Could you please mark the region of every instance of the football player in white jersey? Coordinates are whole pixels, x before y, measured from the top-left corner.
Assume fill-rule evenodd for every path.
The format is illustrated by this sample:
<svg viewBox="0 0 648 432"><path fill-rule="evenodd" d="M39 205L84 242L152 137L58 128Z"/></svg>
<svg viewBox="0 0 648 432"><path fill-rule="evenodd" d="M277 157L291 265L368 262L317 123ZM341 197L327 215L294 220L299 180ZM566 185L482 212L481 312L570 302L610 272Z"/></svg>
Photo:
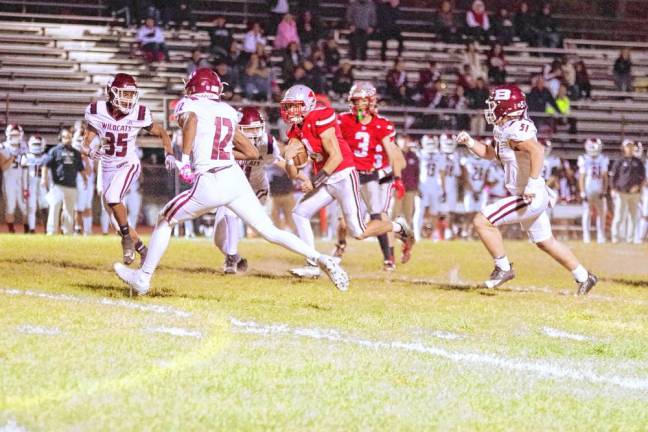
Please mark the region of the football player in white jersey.
<svg viewBox="0 0 648 432"><path fill-rule="evenodd" d="M3 175L3 193L5 200L5 219L10 233L15 233L15 212L18 207L24 220L26 217L26 203L23 193L23 168L20 163L22 156L25 152L23 140L24 133L21 125L9 124L5 129L6 140L0 149L0 165ZM25 220L24 228L26 233L30 230Z"/></svg>
<svg viewBox="0 0 648 432"><path fill-rule="evenodd" d="M455 233L455 223L457 219L457 209L459 186L459 180L462 175L460 163L460 157L456 151L456 142L449 136L442 134L439 139L440 148L443 159L441 174L441 179L443 194L441 200L441 208L446 220L446 226L443 235L443 239L451 239Z"/></svg>
<svg viewBox="0 0 648 432"><path fill-rule="evenodd" d="M421 139L421 149L419 177L421 198L419 215L421 221L417 224L422 227L424 231L431 232L433 239L438 240L442 238L442 233L437 233L436 230L438 219L441 213L441 206L443 194L441 175L444 168L445 158L440 154L439 143L439 137L424 135Z"/></svg>
<svg viewBox="0 0 648 432"><path fill-rule="evenodd" d="M21 165L23 168L23 186L24 190L23 194L26 198L27 206L27 220L30 233L35 233L37 222L37 213L48 209L48 204L46 198L47 192L41 183L42 167L46 161L46 156L45 152L46 144L45 139L39 135L32 135L28 142L27 153L22 156L21 161Z"/></svg>
<svg viewBox="0 0 648 432"><path fill-rule="evenodd" d="M635 243L638 244L642 243L648 233L648 153L644 160L644 147L641 142L637 142L635 150L635 157L636 157L644 161L646 179L642 186L640 206L639 211L638 226L636 230Z"/></svg>
<svg viewBox="0 0 648 432"><path fill-rule="evenodd" d="M477 212L481 211L487 204L488 198L488 191L487 184L489 177L490 170L492 169L492 162L486 159L481 159L471 153L461 158L460 163L461 163L464 194L463 200L465 212L463 234L467 237L472 237L472 220Z"/></svg>
<svg viewBox="0 0 648 432"><path fill-rule="evenodd" d="M608 187L608 171L609 161L607 157L602 154L603 145L601 139L587 139L584 145L586 153L578 157L579 183L579 188L580 196L583 202L582 226L583 234L583 241L588 244L591 240L590 231L590 218L592 210L596 212L596 221L597 243L605 243L605 224L607 212L607 204L606 195Z"/></svg>
<svg viewBox="0 0 648 432"><path fill-rule="evenodd" d="M545 156L543 163L542 174L542 178L548 181L554 174L554 170L561 167L561 162L560 158L552 154L552 141L548 139L538 139L538 142L544 146L544 150Z"/></svg>
<svg viewBox="0 0 648 432"><path fill-rule="evenodd" d="M88 235L92 234L92 208L95 186L95 181L94 168L95 162L83 154L83 141L87 124L84 120L75 121L72 143L73 148L82 153L82 160L85 167L85 172L87 181L84 181L82 173L78 173L76 182L77 186L77 200L75 206L75 233L80 234Z"/></svg>
<svg viewBox="0 0 648 432"><path fill-rule="evenodd" d="M486 102L488 107L484 112L487 123L494 125L495 145L489 146L471 137L465 130L458 135L457 142L464 145L477 156L486 159L499 159L504 167L506 178L506 187L511 196L500 200L488 206L477 215L474 221L475 227L482 241L494 260L495 267L485 284L487 288L494 288L514 278L515 274L511 264L507 258L502 237L498 227L504 224L519 223L528 234L531 241L571 272L578 285L577 295L587 294L597 282L597 278L582 266L574 255L568 248L553 237L547 209L555 203L555 194L546 186L545 181L541 176L544 156L543 148L536 139L536 129L534 123L526 117L527 106L524 93L515 85L503 85L492 90Z"/></svg>
<svg viewBox="0 0 648 432"><path fill-rule="evenodd" d="M153 122L150 110L145 106L138 103L139 97L139 90L134 78L129 74L119 73L108 84L106 88L108 100L91 103L86 109L85 116L88 126L85 132L82 153L88 155L92 159L98 159L102 173L102 202L111 215L112 221L122 238L123 262L128 265L134 262L136 251L143 259L146 254L146 247L139 238L135 230L129 227L127 211L123 200L133 182L140 174L141 166L136 147L136 138L141 129L146 129L150 134L160 138L166 153L172 152L170 136L160 123ZM100 139L100 145L90 146L97 135ZM173 166L167 165L167 169L173 169Z"/></svg>
<svg viewBox="0 0 648 432"><path fill-rule="evenodd" d="M269 191L269 184L266 174L266 168L276 164L281 160L279 144L270 133L266 133L265 122L262 115L256 107L246 107L239 110L240 116L239 127L242 133L252 142L259 152L259 159L253 160L238 161L240 166L261 204L265 204ZM246 259L238 254L238 245L241 236L240 219L233 211L225 207L220 207L216 213L213 239L215 244L225 256L224 274L234 274L238 271L246 272L248 263Z"/></svg>
<svg viewBox="0 0 648 432"><path fill-rule="evenodd" d="M176 196L163 208L150 241L148 254L141 268L135 271L120 263L116 263L114 267L118 276L141 295L149 291L151 278L168 245L174 225L189 218L193 219L224 206L235 212L245 223L252 227L267 240L316 261L327 274L339 290L347 291L349 282L348 275L332 257L322 255L295 236L274 226L269 216L257 198L244 173L237 165L235 159L246 160L257 160L260 153L238 128L238 113L228 104L219 100L224 87L217 74L209 68L199 68L191 74L185 82L185 97L177 104L175 112L183 132L183 149L181 161L176 161L169 148L165 162L178 166L180 178L184 181L193 184L192 188ZM190 163L193 155L193 169Z"/></svg>

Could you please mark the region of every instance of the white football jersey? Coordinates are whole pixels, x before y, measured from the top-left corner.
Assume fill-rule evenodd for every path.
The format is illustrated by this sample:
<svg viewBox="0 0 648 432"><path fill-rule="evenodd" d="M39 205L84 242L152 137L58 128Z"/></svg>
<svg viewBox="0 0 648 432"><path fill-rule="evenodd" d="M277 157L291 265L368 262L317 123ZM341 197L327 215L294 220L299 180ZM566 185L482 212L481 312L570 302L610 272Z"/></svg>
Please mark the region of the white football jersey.
<svg viewBox="0 0 648 432"><path fill-rule="evenodd" d="M194 167L199 174L217 167L229 166L235 163L233 152L233 138L238 122L238 112L227 103L216 100L186 96L181 99L176 106L175 111L176 116L189 112L194 112L198 120L196 134L192 147L192 151Z"/></svg>
<svg viewBox="0 0 648 432"><path fill-rule="evenodd" d="M23 155L19 152L25 151L21 145L18 155L14 159L12 163L3 171L3 179L7 185L22 181L23 166L22 168L21 164L21 160ZM12 152L11 146L9 144L5 143L3 147L0 151L5 159L11 158Z"/></svg>
<svg viewBox="0 0 648 432"><path fill-rule="evenodd" d="M137 104L130 113L119 119L115 119L110 113L108 101L98 101L88 105L85 112L85 119L97 132L99 136L107 146L106 153L100 157L100 164L104 170L113 170L125 162L135 163L139 162L136 150L136 139L141 129L152 125L152 117L150 111L146 106Z"/></svg>
<svg viewBox="0 0 648 432"><path fill-rule="evenodd" d="M503 168L501 164L497 161L492 161L492 163L488 173L489 193L489 196L495 198L499 199L507 196L507 191L505 187L505 173Z"/></svg>
<svg viewBox="0 0 648 432"><path fill-rule="evenodd" d="M259 153L259 158L255 160L238 161L246 176L254 192L260 200L267 196L269 189L269 185L266 173L266 169L274 164L278 160L282 159L280 152L279 146L274 138L269 134L264 134L257 146Z"/></svg>
<svg viewBox="0 0 648 432"><path fill-rule="evenodd" d="M553 172L555 168L560 168L561 164L560 158L554 155L545 156L543 163L543 167L542 170L541 175L545 180L549 179Z"/></svg>
<svg viewBox="0 0 648 432"><path fill-rule="evenodd" d="M38 155L31 153L27 153L21 157L21 161L20 163L23 168L27 169L28 177L30 180L36 178L41 178L41 169L44 165L46 161L47 154L45 153Z"/></svg>
<svg viewBox="0 0 648 432"><path fill-rule="evenodd" d="M466 169L467 179L474 191L479 192L483 189L488 178L489 172L492 166L492 161L480 158L471 155L469 156L462 157L460 163Z"/></svg>
<svg viewBox="0 0 648 432"><path fill-rule="evenodd" d="M420 158L420 173L419 180L426 188L433 189L441 189L441 173L445 168L445 156L439 153L433 153L423 152Z"/></svg>
<svg viewBox="0 0 648 432"><path fill-rule="evenodd" d="M537 130L533 122L528 119L513 119L501 125L495 125L493 130L496 156L501 162L503 166L505 174L505 186L509 193L516 195L522 194L528 181L530 174L530 156L527 152L515 151L509 146L509 141L525 141L531 139L535 139Z"/></svg>
<svg viewBox="0 0 648 432"><path fill-rule="evenodd" d="M457 180L461 175L460 159L457 153L448 154L441 154L444 159L443 169L445 173L445 189L446 193L457 190L458 188L458 182Z"/></svg>
<svg viewBox="0 0 648 432"><path fill-rule="evenodd" d="M603 175L608 172L609 166L609 160L605 155L600 155L593 157L585 154L578 157L578 162L579 175L584 176L584 181L585 191L590 192L603 192Z"/></svg>

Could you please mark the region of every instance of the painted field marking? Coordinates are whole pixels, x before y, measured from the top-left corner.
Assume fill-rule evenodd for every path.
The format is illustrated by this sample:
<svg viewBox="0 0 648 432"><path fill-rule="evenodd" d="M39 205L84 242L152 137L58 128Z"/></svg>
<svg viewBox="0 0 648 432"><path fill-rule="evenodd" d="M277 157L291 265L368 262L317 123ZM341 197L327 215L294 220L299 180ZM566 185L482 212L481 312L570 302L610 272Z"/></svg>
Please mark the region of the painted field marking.
<svg viewBox="0 0 648 432"><path fill-rule="evenodd" d="M27 432L27 430L23 427L17 424L15 420L10 420L3 426L0 425L0 432Z"/></svg>
<svg viewBox="0 0 648 432"><path fill-rule="evenodd" d="M164 315L173 315L184 318L192 316L190 312L185 311L168 306L152 304L141 304L124 300L117 300L103 297L99 298L88 297L65 294L55 294L30 290L0 288L0 294L11 296L23 296L41 298L52 300L77 303L93 304L97 304L123 308Z"/></svg>
<svg viewBox="0 0 648 432"><path fill-rule="evenodd" d="M307 328L291 327L286 324L260 324L253 321L242 321L232 317L230 321L235 330L245 333L263 336L284 335L290 335L320 340L356 345L379 350L397 350L427 354L446 359L459 364L477 364L505 370L524 372L547 378L562 378L592 383L613 385L628 389L644 391L648 390L648 377L642 378L598 374L588 368L574 369L560 365L556 362L550 361L509 358L488 353L451 351L444 348L426 345L419 342L389 341L372 340L346 336L339 331L334 329Z"/></svg>
<svg viewBox="0 0 648 432"><path fill-rule="evenodd" d="M151 327L145 328L145 332L156 333L160 333L172 335L174 336L185 337L202 338L202 333L198 331L195 331L183 328L175 327L166 327L160 326L162 327Z"/></svg>
<svg viewBox="0 0 648 432"><path fill-rule="evenodd" d="M554 338L569 339L579 341L591 341L595 339L593 337L572 333L549 327L543 327L542 330L544 334L550 337Z"/></svg>
<svg viewBox="0 0 648 432"><path fill-rule="evenodd" d="M62 333L58 328L54 327L51 328L39 326L35 326L27 324L24 324L17 327L17 331L21 333L39 335L49 335L47 336L58 335Z"/></svg>

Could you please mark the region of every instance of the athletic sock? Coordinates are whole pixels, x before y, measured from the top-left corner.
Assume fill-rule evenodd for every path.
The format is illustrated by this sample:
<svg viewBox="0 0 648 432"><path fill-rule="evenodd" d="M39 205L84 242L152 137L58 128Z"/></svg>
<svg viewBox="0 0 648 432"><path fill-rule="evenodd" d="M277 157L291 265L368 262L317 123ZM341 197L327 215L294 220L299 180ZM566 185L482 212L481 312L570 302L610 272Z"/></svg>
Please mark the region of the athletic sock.
<svg viewBox="0 0 648 432"><path fill-rule="evenodd" d="M152 235L149 244L147 256L141 268L143 274L150 278L157 267L168 246L172 230L171 226L165 220L159 222Z"/></svg>
<svg viewBox="0 0 648 432"><path fill-rule="evenodd" d="M378 236L378 239L381 250L383 254L384 260L389 260L391 257L389 247L389 242L387 234L382 234Z"/></svg>
<svg viewBox="0 0 648 432"><path fill-rule="evenodd" d="M24 232L25 234L29 233L30 229L29 230L29 226L28 224L24 224Z"/></svg>
<svg viewBox="0 0 648 432"><path fill-rule="evenodd" d="M572 271L572 276L573 274L575 280L579 283L585 282L587 279L589 274L587 270L581 265L579 265L573 270Z"/></svg>
<svg viewBox="0 0 648 432"><path fill-rule="evenodd" d="M129 227L129 225L119 225L119 228L121 236L124 237L130 236Z"/></svg>
<svg viewBox="0 0 648 432"><path fill-rule="evenodd" d="M511 268L511 266L507 256L503 256L494 259L495 265L495 266L501 270L505 271L509 271Z"/></svg>
<svg viewBox="0 0 648 432"><path fill-rule="evenodd" d="M140 253L146 248L144 244L141 239L138 239L136 243L135 244L135 249L138 253L142 254Z"/></svg>

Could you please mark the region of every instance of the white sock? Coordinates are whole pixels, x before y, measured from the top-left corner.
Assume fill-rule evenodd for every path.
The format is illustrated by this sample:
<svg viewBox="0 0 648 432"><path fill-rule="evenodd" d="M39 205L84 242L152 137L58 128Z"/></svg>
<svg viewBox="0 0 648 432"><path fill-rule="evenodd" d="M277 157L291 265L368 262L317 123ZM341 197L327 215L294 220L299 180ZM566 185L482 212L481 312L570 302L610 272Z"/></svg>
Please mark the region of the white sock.
<svg viewBox="0 0 648 432"><path fill-rule="evenodd" d="M511 268L511 266L507 256L502 256L504 257L494 258L495 266L498 268L504 271L509 271Z"/></svg>
<svg viewBox="0 0 648 432"><path fill-rule="evenodd" d="M161 220L157 225L153 232L149 243L147 256L141 268L144 275L150 278L157 267L168 246L172 231L172 228L166 220Z"/></svg>
<svg viewBox="0 0 648 432"><path fill-rule="evenodd" d="M92 234L92 216L86 216L84 217L83 218L83 228L84 234L88 235Z"/></svg>
<svg viewBox="0 0 648 432"><path fill-rule="evenodd" d="M399 223L393 222L392 223L392 231L395 233L401 232L402 231L402 227Z"/></svg>
<svg viewBox="0 0 648 432"><path fill-rule="evenodd" d="M638 241L641 242L644 240L648 231L648 218L644 217L640 219L639 228L639 236Z"/></svg>
<svg viewBox="0 0 648 432"><path fill-rule="evenodd" d="M573 271L572 269L572 274L577 282L581 283L586 281L588 277L589 273L588 272L582 265L578 265Z"/></svg>
<svg viewBox="0 0 648 432"><path fill-rule="evenodd" d="M237 255L238 251L237 247L241 236L240 224L240 220L236 215L226 214L224 218L226 225L226 238L224 244L224 250L227 255Z"/></svg>
<svg viewBox="0 0 648 432"><path fill-rule="evenodd" d="M303 241L309 246L314 247L314 235L312 230L311 223L309 219L296 213L293 213L293 220L295 224L298 236Z"/></svg>

